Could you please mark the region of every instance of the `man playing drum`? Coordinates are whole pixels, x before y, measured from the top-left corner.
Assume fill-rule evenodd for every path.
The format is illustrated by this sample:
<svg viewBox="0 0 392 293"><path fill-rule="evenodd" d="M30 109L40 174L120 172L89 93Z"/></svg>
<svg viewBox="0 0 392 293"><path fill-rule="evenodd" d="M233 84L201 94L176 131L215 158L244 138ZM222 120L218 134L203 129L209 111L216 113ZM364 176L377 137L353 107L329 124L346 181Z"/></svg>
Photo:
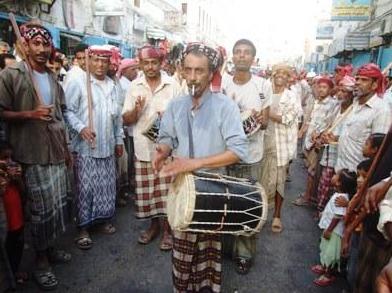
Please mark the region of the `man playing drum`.
<svg viewBox="0 0 392 293"><path fill-rule="evenodd" d="M218 61L218 53L213 49L202 44L194 43L188 46L184 54L183 67L190 95L177 98L170 103L162 119L158 144L153 163L154 168L161 171L162 175L174 176L181 173L202 169L222 173L222 167L247 159L248 153L247 139L243 130L238 107L234 101L219 93L210 93L210 83L216 70ZM221 286L221 238L219 234L196 233L173 231L174 237L172 260L173 266L173 280L175 292L220 292ZM173 151L176 156L173 161L165 165L164 164Z"/></svg>
<svg viewBox="0 0 392 293"><path fill-rule="evenodd" d="M223 87L223 92L234 100L238 105L241 112L248 111L252 111L257 122L263 129L267 126L268 120L269 108L271 103L272 89L271 83L266 79L253 75L250 70L256 55L256 49L254 45L250 40L244 39L240 39L234 44L233 51L233 62L235 66L235 72L233 77L224 79ZM261 174L261 162L263 155L263 151L264 131L259 130L249 137L249 156L247 160L247 164L242 163L231 166L228 169L230 176L246 178L251 177L259 181ZM236 263L236 269L238 273L245 274L249 271L252 259L256 251L256 240L255 235L250 237L244 236L236 236L233 241L231 236L225 237L225 251L229 249Z"/></svg>

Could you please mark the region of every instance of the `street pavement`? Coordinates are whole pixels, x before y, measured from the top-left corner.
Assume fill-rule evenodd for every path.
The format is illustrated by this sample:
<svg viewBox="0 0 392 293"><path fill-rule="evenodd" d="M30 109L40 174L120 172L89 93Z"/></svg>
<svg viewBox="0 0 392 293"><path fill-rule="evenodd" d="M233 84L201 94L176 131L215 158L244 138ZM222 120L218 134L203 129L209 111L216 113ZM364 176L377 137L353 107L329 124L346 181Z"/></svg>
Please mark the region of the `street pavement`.
<svg viewBox="0 0 392 293"><path fill-rule="evenodd" d="M147 227L147 222L138 221L134 218L132 205L124 208L119 208L114 223L118 231L113 236L93 234L94 247L88 251L81 251L73 244L77 229L70 227L65 235L59 240L59 246L71 252L73 256L71 263L53 266L60 283L57 292L82 292L139 293L172 292L171 273L171 253L159 251L159 239L144 247L136 242L140 231ZM271 223L272 209L264 227L258 238L257 247L258 251L253 268L248 275L243 276L236 273L231 259L225 259L223 263L223 279L222 292L256 293L304 292L308 293L315 292L327 293L341 292L345 285L344 280L339 279L335 285L327 288L319 288L311 283L316 276L310 271L311 265L318 262L319 251L318 246L320 234L317 224L312 218L314 211L308 208L294 206L291 202L297 195L305 190L305 172L301 160L296 160L291 167L291 176L292 182L287 184L286 197L284 204L282 218L284 229L281 234L275 234L271 232ZM34 282L30 282L24 287L23 292L39 292ZM31 249L27 249L26 254L30 260L25 261L24 266L29 266L31 262Z"/></svg>

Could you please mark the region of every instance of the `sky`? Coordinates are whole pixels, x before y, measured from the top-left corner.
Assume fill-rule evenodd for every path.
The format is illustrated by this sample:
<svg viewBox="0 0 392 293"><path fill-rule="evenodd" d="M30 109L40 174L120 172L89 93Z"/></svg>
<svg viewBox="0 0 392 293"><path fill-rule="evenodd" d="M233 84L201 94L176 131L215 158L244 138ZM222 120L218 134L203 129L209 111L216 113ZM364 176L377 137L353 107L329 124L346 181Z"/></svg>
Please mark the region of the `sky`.
<svg viewBox="0 0 392 293"><path fill-rule="evenodd" d="M274 63L278 61L283 61L288 58L297 57L303 54L304 48L305 38L314 39L316 31L318 19L324 19L328 18L331 7L331 0L209 0L212 4L212 9L218 21L219 26L225 34L227 39L225 45L230 51L235 41L241 38L248 38L254 42L258 51L258 56L263 63ZM224 15L222 15L222 7L224 7Z"/></svg>

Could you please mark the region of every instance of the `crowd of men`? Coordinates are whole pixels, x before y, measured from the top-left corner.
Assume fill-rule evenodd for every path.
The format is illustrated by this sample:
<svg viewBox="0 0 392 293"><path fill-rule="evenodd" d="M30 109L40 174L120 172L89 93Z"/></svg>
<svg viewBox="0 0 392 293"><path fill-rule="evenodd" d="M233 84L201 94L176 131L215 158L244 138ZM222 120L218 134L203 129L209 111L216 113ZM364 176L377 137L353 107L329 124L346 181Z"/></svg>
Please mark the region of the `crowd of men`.
<svg viewBox="0 0 392 293"><path fill-rule="evenodd" d="M70 262L72 257L70 253L56 248L56 241L70 223L68 205L73 205L78 233L74 244L80 249L87 250L100 243L93 242L91 230L110 235L117 231L112 221L117 207L127 203L127 193L134 193L136 219L148 220L149 225L138 237L138 243L147 245L160 235L159 249L172 252L173 284L175 292L221 292L222 254L231 256L238 274L247 274L255 261L257 236L222 236L218 234L177 231L171 229L167 219L166 206L169 186L176 176L183 173L202 170L243 178L252 177L262 185L274 210L271 227L273 233L281 233L284 228L281 218L286 182L291 180L290 164L298 155L304 154L308 177L305 193L294 200L294 206L316 206L315 219L320 220L319 226L323 230L319 265L312 267L313 271L321 276L313 282L319 286L328 286L346 270L351 290L355 292L391 292L392 265L387 265L392 255L391 180L392 159L391 132L392 97L391 79L374 64L367 64L355 70L351 65L337 66L335 76L301 72L286 64L273 65L270 76L252 74L251 68L255 61L256 48L250 40L240 38L232 48L233 72L226 71L226 57L224 48L215 49L200 43L189 43L180 54L166 54L162 49L147 45L139 49L135 59L122 58L118 48L107 45L77 45L71 66L63 54L56 53L50 32L38 23L26 23L20 29L23 40L12 55L8 43L0 42L0 115L1 119L0 146L0 273L2 290L23 285L28 275L20 271L25 233L31 234L31 243L36 255L32 275L39 288L46 290L56 289L59 282L50 264ZM158 138L154 142L143 134L159 116L161 120ZM243 121L252 118L258 127L248 133L243 126Z"/></svg>

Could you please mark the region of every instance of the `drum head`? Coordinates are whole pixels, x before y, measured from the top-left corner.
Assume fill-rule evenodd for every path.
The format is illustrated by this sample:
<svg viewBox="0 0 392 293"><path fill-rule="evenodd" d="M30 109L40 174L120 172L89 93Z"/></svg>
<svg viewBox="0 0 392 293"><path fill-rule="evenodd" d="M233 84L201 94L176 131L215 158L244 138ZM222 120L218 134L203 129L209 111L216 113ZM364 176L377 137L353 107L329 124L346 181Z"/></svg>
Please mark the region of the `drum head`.
<svg viewBox="0 0 392 293"><path fill-rule="evenodd" d="M191 222L193 217L193 213L195 206L196 196L194 178L192 174L188 173L178 175L175 180L171 185L168 192L167 203L167 211L168 221L170 225L173 230L182 230L187 228Z"/></svg>

